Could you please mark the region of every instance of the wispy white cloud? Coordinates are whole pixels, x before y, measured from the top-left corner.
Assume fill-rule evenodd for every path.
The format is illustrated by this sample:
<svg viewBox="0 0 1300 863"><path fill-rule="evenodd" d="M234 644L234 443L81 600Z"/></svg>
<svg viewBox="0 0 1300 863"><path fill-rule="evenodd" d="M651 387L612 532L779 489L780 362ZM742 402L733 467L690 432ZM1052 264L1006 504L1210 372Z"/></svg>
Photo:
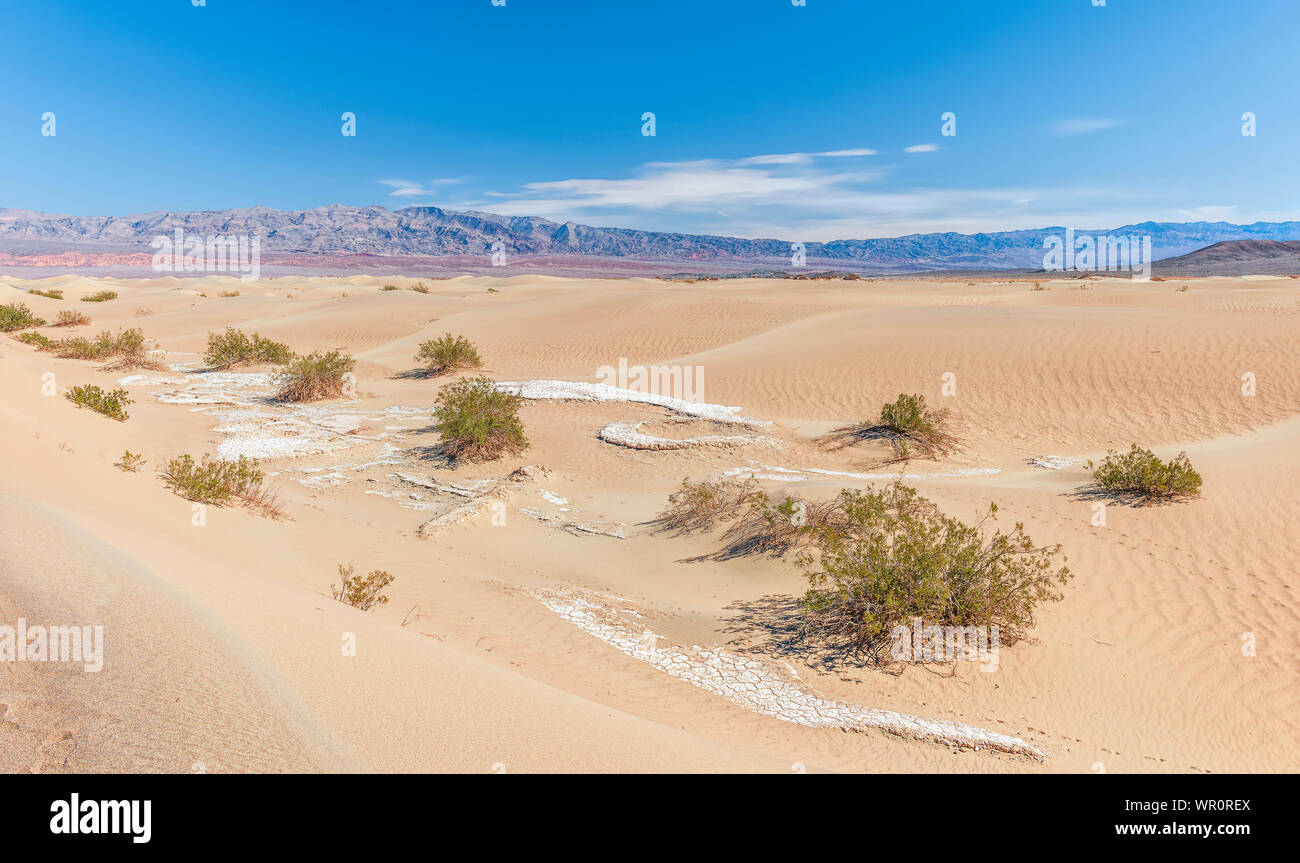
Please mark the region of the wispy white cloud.
<svg viewBox="0 0 1300 863"><path fill-rule="evenodd" d="M756 157L646 163L624 178L577 178L527 183L514 191L488 192L476 199L441 203L448 208L485 210L503 215L533 215L561 221L656 230L819 241L942 231L972 232L1022 229L1056 225L1107 227L1149 217L1148 212L1135 204L1145 193L1134 189L1062 187L956 188L885 188L882 181L890 177L897 167L864 163L811 152L800 158Z"/></svg>
<svg viewBox="0 0 1300 863"><path fill-rule="evenodd" d="M441 178L432 180L425 184L415 181L400 179L380 179L378 183L391 187L390 196L403 197L426 196L438 194L437 188L443 186L464 182L466 178Z"/></svg>
<svg viewBox="0 0 1300 863"><path fill-rule="evenodd" d="M905 152L910 154L919 153L925 153L937 151L940 148L934 144L920 144L906 147Z"/></svg>
<svg viewBox="0 0 1300 863"><path fill-rule="evenodd" d="M1066 136L1072 136L1090 133L1116 127L1122 123L1120 119L1106 118L1071 118L1056 122L1051 128L1055 134Z"/></svg>
<svg viewBox="0 0 1300 863"><path fill-rule="evenodd" d="M1206 205L1177 211L1180 217L1188 221L1232 221L1238 207L1234 205Z"/></svg>
<svg viewBox="0 0 1300 863"><path fill-rule="evenodd" d="M737 160L737 164L750 165L804 165L813 163L815 159L836 158L852 158L867 157L877 155L876 150L864 148L847 149L807 153L802 152L760 155Z"/></svg>

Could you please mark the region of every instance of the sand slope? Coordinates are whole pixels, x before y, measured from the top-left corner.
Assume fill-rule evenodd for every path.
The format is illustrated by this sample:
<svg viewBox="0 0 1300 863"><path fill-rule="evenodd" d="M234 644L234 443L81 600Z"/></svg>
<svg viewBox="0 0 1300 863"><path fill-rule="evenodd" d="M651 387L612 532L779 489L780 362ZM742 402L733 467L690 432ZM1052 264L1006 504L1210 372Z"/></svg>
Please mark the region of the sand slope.
<svg viewBox="0 0 1300 863"><path fill-rule="evenodd" d="M233 325L287 342L297 351L339 348L358 357L358 398L294 411L259 402L265 386L213 387L241 404L206 406L158 399L201 380L183 369L132 385L131 420L121 425L40 393L46 372L61 390L79 382L115 386L124 377L0 338L0 530L7 552L0 573L4 618L82 618L105 625L110 661L98 676L51 665L0 665L4 770L207 770L948 771L1244 771L1300 769L1297 723L1297 522L1289 504L1300 492L1300 289L1294 280L1093 281L1019 282L663 282L466 277L425 282L431 293L379 290L401 278L124 281L67 277L0 284L0 304L20 300L47 319L70 307L96 319L77 335L137 325L181 364L196 362L210 331ZM818 446L815 435L874 415L881 402L907 390L955 410L965 446L950 461L908 465L914 484L959 517L997 500L1003 524L1022 521L1036 541L1063 543L1075 575L1062 602L1043 609L1031 640L1004 649L994 674L965 663L890 673L853 667L825 669L771 647L769 626L805 585L790 559L689 560L719 549L719 536L667 537L646 527L679 479L753 470L768 488L822 497L870 483L872 451ZM498 464L450 467L432 456L438 440L428 410L442 381L403 375L419 342L451 331L475 341L494 379L595 381L600 366L658 364L700 367L703 399L773 423L754 444L644 451L599 440L600 429L626 422L653 436L726 435L735 426L671 425L666 409L648 404L530 400L522 413L533 447ZM873 731L852 733L782 721L688 682L575 626L541 600L556 593L582 597L683 655L719 644L824 700L974 726L1023 740L1045 757L962 750ZM292 520L272 521L240 509L208 509L203 527L151 471L170 454L213 452L239 434L329 441L302 456L266 460ZM1206 479L1203 499L1168 507L1109 506L1106 527L1094 527L1082 461L1137 441L1167 456L1185 448ZM395 573L390 603L364 615L328 597L338 562ZM420 527L464 499L446 487L504 488L500 524L486 507L446 530ZM151 459L144 473L120 473L112 463L128 448ZM514 468L541 463L550 472L501 486ZM121 296L103 305L76 301L105 287ZM1070 462L1057 471L1026 463L1051 453ZM26 287L64 289L63 302L25 294ZM956 397L940 395L946 372L955 375ZM342 655L345 633L355 635L356 656ZM1258 394L1241 395L1249 371Z"/></svg>

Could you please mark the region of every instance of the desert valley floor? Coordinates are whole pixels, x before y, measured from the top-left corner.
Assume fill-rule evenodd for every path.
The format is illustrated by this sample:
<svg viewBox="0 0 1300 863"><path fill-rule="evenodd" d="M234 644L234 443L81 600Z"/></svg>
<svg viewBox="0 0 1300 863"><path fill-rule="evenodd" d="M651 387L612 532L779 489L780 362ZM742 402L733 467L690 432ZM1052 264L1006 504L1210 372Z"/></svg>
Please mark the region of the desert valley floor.
<svg viewBox="0 0 1300 863"><path fill-rule="evenodd" d="M1300 280L1262 277L1134 282L1120 279L1004 280L723 281L571 280L541 276L424 280L425 294L408 278L105 278L0 279L0 304L22 302L47 320L70 307L94 319L71 336L137 326L164 351L171 370L111 372L0 337L0 620L104 625L105 670L15 662L0 666L0 771L677 771L1208 772L1300 770L1300 514ZM1020 521L1037 543L1062 543L1073 575L1060 602L1041 607L1031 638L1002 648L996 673L970 663L910 667L901 673L811 657L778 638L807 582L791 558L719 555L720 534L671 535L650 524L682 479L756 475L767 490L823 498L900 474L953 515L968 521L993 500L1005 529ZM597 382L600 367L668 365L703 369L697 399L759 423L620 398L582 400L559 384L535 384L521 414L532 446L520 456L455 467L439 459L430 408L444 379L411 375L417 344L448 332L469 337L495 381ZM267 366L205 375L200 359L210 333L233 325L305 351L339 349L357 358L355 397L289 408L269 402ZM882 403L910 391L954 412L963 447L952 459L881 468L871 444L832 448L818 440L834 428L875 417ZM1166 457L1184 449L1205 479L1201 499L1161 506L1108 505L1105 526L1094 526L1085 462L1136 442ZM259 456L289 516L277 521L242 507L207 508L204 522L159 480L154 468L177 453ZM395 574L388 604L364 613L330 598L338 563ZM130 419L120 424L55 396L82 382L130 391ZM731 443L658 450L619 445L623 438L733 436ZM150 460L138 474L114 467L125 449ZM104 288L119 294L107 303L78 302ZM62 289L63 301L27 294L27 289Z"/></svg>

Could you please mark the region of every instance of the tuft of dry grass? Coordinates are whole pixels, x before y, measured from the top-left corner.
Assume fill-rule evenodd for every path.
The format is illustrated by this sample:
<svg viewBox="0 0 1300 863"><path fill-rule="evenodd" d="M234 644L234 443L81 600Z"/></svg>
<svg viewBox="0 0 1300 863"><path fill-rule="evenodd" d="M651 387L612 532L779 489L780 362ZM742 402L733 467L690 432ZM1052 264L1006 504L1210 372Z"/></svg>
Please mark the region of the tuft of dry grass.
<svg viewBox="0 0 1300 863"><path fill-rule="evenodd" d="M81 298L82 302L106 302L117 298L119 294L110 290L104 290Z"/></svg>
<svg viewBox="0 0 1300 863"><path fill-rule="evenodd" d="M682 534L698 530L711 530L723 521L731 521L741 516L762 493L756 480L749 478L743 480L730 478L692 483L689 478L685 478L677 489L668 497L668 507L653 520L656 529Z"/></svg>
<svg viewBox="0 0 1300 863"><path fill-rule="evenodd" d="M66 309L60 311L53 322L52 326L57 327L68 327L89 325L93 322L90 317L84 313L74 310Z"/></svg>

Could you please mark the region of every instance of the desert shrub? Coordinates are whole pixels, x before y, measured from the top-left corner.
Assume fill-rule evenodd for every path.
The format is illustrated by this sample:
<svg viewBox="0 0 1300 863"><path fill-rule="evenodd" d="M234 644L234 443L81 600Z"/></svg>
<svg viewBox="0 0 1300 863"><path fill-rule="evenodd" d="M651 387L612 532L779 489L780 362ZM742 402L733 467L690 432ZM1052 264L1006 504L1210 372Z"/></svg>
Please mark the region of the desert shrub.
<svg viewBox="0 0 1300 863"><path fill-rule="evenodd" d="M280 401L303 402L339 397L344 393L348 383L348 376L355 366L355 360L336 351L318 352L292 358L276 380L278 388L276 399Z"/></svg>
<svg viewBox="0 0 1300 863"><path fill-rule="evenodd" d="M60 311L56 317L52 326L57 327L63 327L89 325L92 319L84 313L77 311L66 309Z"/></svg>
<svg viewBox="0 0 1300 863"><path fill-rule="evenodd" d="M380 290L384 292L399 291L402 289L397 286L389 284L384 284Z"/></svg>
<svg viewBox="0 0 1300 863"><path fill-rule="evenodd" d="M80 301L89 302L103 302L116 299L118 295L116 292L109 290L104 290L94 294L82 297Z"/></svg>
<svg viewBox="0 0 1300 863"><path fill-rule="evenodd" d="M745 510L725 534L729 542L728 557L743 554L768 554L779 557L796 548L807 546L819 530L836 523L842 516L837 499L816 502L792 494L774 503L765 493L760 492L749 497Z"/></svg>
<svg viewBox="0 0 1300 863"><path fill-rule="evenodd" d="M263 487L265 476L256 459L240 456L237 461L214 459L205 454L198 463L188 453L167 460L160 472L166 485L179 495L189 500L219 506L235 502L242 503L273 518L283 517L283 512L275 494Z"/></svg>
<svg viewBox="0 0 1300 863"><path fill-rule="evenodd" d="M215 369L228 369L236 366L260 363L284 365L290 362L293 356L287 345L262 337L256 332L250 337L241 331L234 328L228 328L222 333L209 333L207 348L204 355L204 363Z"/></svg>
<svg viewBox="0 0 1300 863"><path fill-rule="evenodd" d="M422 281L413 286L408 286L407 290L413 291L418 293L425 294L431 293L429 289Z"/></svg>
<svg viewBox="0 0 1300 863"><path fill-rule="evenodd" d="M58 289L39 290L37 289L29 289L27 293L34 295L57 300L61 300L64 299L62 290Z"/></svg>
<svg viewBox="0 0 1300 863"><path fill-rule="evenodd" d="M140 454L133 453L126 449L116 465L120 469L125 472L136 472L146 463L146 459Z"/></svg>
<svg viewBox="0 0 1300 863"><path fill-rule="evenodd" d="M151 354L151 349L140 329L126 329L113 333L104 330L93 339L81 337L61 340L54 345L55 354L61 358L91 360L110 360L103 368L107 370L121 370L139 368L155 370L166 370L166 364Z"/></svg>
<svg viewBox="0 0 1300 863"><path fill-rule="evenodd" d="M1040 282L1034 282L1031 291L1044 291L1048 289L1043 286Z"/></svg>
<svg viewBox="0 0 1300 863"><path fill-rule="evenodd" d="M1096 468L1089 460L1088 466L1098 487L1108 492L1135 497L1145 502L1170 500L1199 495L1202 482L1202 476L1192 468L1185 451L1167 462L1160 460L1152 451L1133 445L1128 453L1110 452Z"/></svg>
<svg viewBox="0 0 1300 863"><path fill-rule="evenodd" d="M903 460L912 458L919 454L927 458L936 458L946 455L956 447L957 440L948 430L950 422L950 411L928 408L922 395L900 394L895 402L883 404L877 424L866 429L881 433L888 438L896 459Z"/></svg>
<svg viewBox="0 0 1300 863"><path fill-rule="evenodd" d="M57 343L37 331L28 331L15 336L16 340L25 344L34 346L41 350L52 350Z"/></svg>
<svg viewBox="0 0 1300 863"><path fill-rule="evenodd" d="M334 599L354 607L362 611L367 611L376 605L386 604L390 599L381 592L396 579L386 571L376 570L363 577L354 573L354 566L339 564L338 569L340 584L330 588Z"/></svg>
<svg viewBox="0 0 1300 863"><path fill-rule="evenodd" d="M1000 642L1010 644L1022 638L1033 625L1036 606L1063 598L1058 588L1071 577L1068 567L1055 564L1061 546L1036 547L1018 522L1012 532L986 535L983 525L997 513L995 504L972 525L943 514L936 505L909 487L897 482L878 490L842 490L838 502L840 518L813 531L813 547L799 556L810 586L802 600L802 634L837 652L876 663L886 660L892 629L920 617L926 626L998 626Z"/></svg>
<svg viewBox="0 0 1300 863"><path fill-rule="evenodd" d="M0 306L0 332L6 332L33 327L45 326L46 321L33 315L28 306L22 303L14 303Z"/></svg>
<svg viewBox="0 0 1300 863"><path fill-rule="evenodd" d="M219 293L218 296L224 298L231 298L240 296L241 291L237 290L227 290Z"/></svg>
<svg viewBox="0 0 1300 863"><path fill-rule="evenodd" d="M434 412L444 454L453 459L490 460L521 451L529 446L517 412L523 400L520 395L499 390L489 378L481 376L455 381L442 389L437 396Z"/></svg>
<svg viewBox="0 0 1300 863"><path fill-rule="evenodd" d="M95 385L80 385L72 387L64 396L79 406L88 408L123 423L129 417L125 407L132 402L126 390L121 388L108 392Z"/></svg>
<svg viewBox="0 0 1300 863"><path fill-rule="evenodd" d="M669 495L667 508L657 516L654 522L659 529L685 533L697 530L711 530L721 522L734 520L742 515L752 503L764 496L753 478L740 479L728 478L693 483L686 477L677 489Z"/></svg>
<svg viewBox="0 0 1300 863"><path fill-rule="evenodd" d="M478 368L483 363L475 347L464 336L453 336L449 333L438 339L426 341L420 344L416 356L417 362L422 362L430 373L438 375L465 368Z"/></svg>

